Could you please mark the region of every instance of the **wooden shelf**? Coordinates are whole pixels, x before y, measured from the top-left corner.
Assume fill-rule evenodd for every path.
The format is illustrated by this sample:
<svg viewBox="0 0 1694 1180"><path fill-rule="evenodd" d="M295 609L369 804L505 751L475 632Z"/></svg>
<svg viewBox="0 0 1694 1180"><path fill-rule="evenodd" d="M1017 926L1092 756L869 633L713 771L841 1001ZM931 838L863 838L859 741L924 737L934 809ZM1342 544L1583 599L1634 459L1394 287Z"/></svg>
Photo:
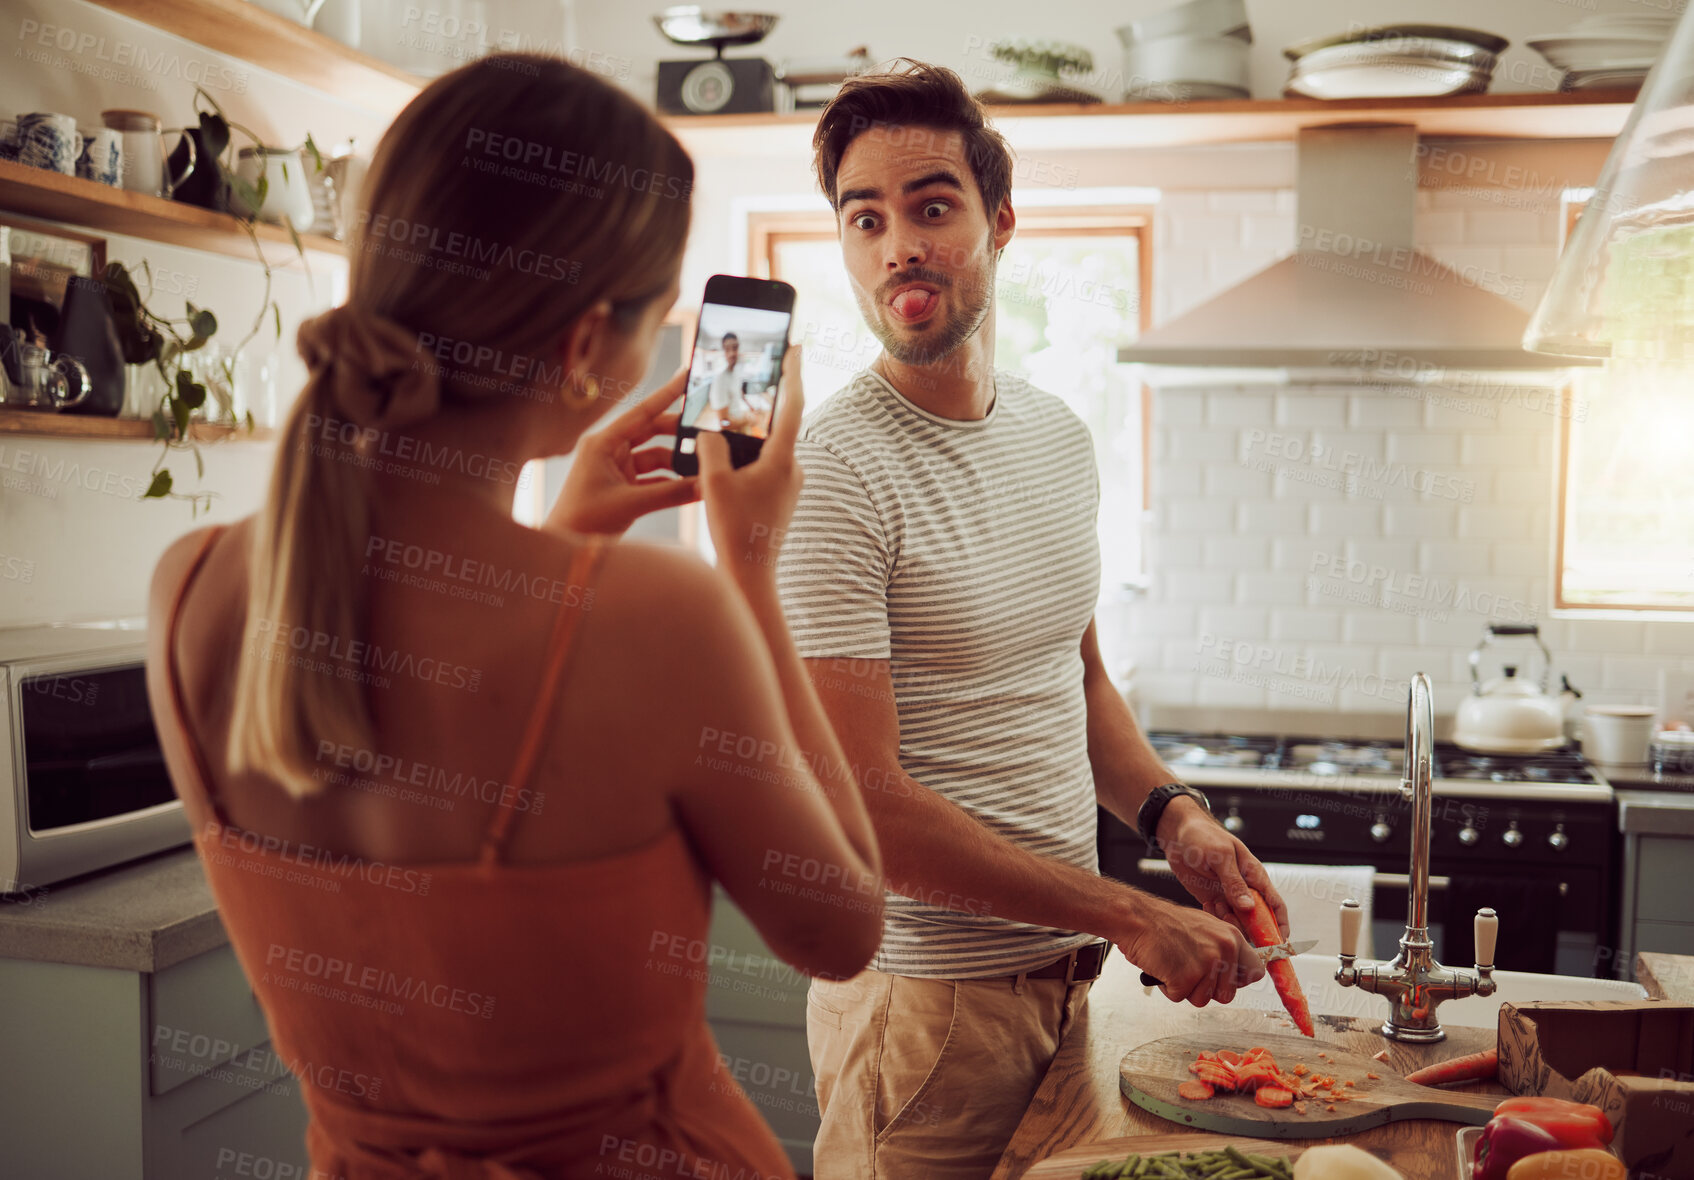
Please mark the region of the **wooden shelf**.
<svg viewBox="0 0 1694 1180"><path fill-rule="evenodd" d="M53 413L49 411L19 410L0 408L0 435L18 435L85 439L154 441L153 426L150 420ZM199 441L266 441L275 437L275 429L259 428L250 433L238 427L194 421L190 426L190 436Z"/></svg>
<svg viewBox="0 0 1694 1180"><path fill-rule="evenodd" d="M365 108L393 116L427 81L244 0L91 0L95 4Z"/></svg>
<svg viewBox="0 0 1694 1180"><path fill-rule="evenodd" d="M120 189L93 181L0 159L0 210L251 260L255 259L253 245L240 221L232 215ZM260 222L253 225L271 266L285 265L297 255L285 228ZM325 236L302 234L301 243L305 249L346 256L346 244Z"/></svg>
<svg viewBox="0 0 1694 1180"><path fill-rule="evenodd" d="M1564 93L1536 92L1407 99L1325 100L1301 99L1200 101L1181 103L1006 105L989 108L996 125L1019 150L1123 149L1291 140L1302 127L1347 123L1410 123L1424 136L1536 139L1612 139L1622 130L1636 92L1594 91ZM761 114L666 117L662 120L695 155L779 155L808 149L817 111L781 115Z"/></svg>

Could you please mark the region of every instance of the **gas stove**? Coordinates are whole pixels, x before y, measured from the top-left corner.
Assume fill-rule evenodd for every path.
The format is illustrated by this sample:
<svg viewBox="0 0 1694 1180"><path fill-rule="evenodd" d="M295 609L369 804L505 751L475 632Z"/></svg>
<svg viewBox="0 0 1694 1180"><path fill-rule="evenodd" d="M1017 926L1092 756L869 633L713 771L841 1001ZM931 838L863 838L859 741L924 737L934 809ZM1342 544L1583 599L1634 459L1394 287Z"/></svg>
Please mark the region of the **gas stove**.
<svg viewBox="0 0 1694 1180"><path fill-rule="evenodd" d="M1155 730L1148 735L1153 746L1177 774L1196 785L1267 785L1322 789L1326 785L1365 790L1372 784L1395 790L1404 771L1404 749L1394 741L1340 740L1299 736L1243 736ZM1610 786L1597 777L1579 755L1557 751L1532 755L1479 755L1448 743L1437 743L1435 793L1459 797L1556 798L1569 802L1611 802Z"/></svg>

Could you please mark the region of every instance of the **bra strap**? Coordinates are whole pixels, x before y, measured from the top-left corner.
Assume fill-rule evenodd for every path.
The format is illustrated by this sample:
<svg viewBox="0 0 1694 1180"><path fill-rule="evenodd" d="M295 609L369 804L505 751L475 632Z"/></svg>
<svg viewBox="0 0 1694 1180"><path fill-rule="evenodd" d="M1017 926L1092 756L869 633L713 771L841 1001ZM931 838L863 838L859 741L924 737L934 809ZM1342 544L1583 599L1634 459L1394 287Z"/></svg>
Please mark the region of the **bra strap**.
<svg viewBox="0 0 1694 1180"><path fill-rule="evenodd" d="M200 780L201 792L221 827L230 827L229 820L217 795L213 779L190 727L175 655L176 641L181 608L189 588L198 574L213 544L223 533L227 525L218 525L209 530L194 557L186 575L177 587L168 612L163 656L176 723Z"/></svg>
<svg viewBox="0 0 1694 1180"><path fill-rule="evenodd" d="M590 536L576 549L567 572L567 590L577 592L576 602L563 604L556 617L544 659L537 703L527 724L515 761L483 840L480 862L485 866L497 863L503 856L518 809L516 802L520 790L528 781L554 719L554 707L576 624L592 605L592 584L600 561L609 545L604 537Z"/></svg>

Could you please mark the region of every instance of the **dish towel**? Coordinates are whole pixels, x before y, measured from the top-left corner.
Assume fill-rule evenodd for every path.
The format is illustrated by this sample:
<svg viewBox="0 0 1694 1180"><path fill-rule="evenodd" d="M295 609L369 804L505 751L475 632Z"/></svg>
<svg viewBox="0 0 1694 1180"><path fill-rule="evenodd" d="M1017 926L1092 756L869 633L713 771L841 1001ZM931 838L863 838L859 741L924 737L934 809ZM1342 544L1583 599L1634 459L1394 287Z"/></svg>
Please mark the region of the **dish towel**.
<svg viewBox="0 0 1694 1180"><path fill-rule="evenodd" d="M1371 932L1374 867L1369 865L1343 866L1267 863L1264 867L1288 908L1291 940L1317 939L1317 945L1308 953L1334 956L1340 952L1340 903L1350 898L1358 900L1362 911L1357 951L1361 958L1373 958Z"/></svg>

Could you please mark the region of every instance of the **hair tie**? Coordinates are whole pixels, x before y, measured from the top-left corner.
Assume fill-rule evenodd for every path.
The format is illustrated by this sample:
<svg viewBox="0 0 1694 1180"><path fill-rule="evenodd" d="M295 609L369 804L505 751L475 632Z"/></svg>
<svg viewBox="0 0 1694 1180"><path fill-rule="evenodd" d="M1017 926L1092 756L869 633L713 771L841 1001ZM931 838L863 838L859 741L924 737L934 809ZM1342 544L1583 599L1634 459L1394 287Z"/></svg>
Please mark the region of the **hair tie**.
<svg viewBox="0 0 1694 1180"><path fill-rule="evenodd" d="M437 369L423 353L416 333L385 317L347 303L301 323L296 344L312 378L326 382L335 405L353 423L374 428L400 428L423 420L438 412L441 400L441 386Z"/></svg>

